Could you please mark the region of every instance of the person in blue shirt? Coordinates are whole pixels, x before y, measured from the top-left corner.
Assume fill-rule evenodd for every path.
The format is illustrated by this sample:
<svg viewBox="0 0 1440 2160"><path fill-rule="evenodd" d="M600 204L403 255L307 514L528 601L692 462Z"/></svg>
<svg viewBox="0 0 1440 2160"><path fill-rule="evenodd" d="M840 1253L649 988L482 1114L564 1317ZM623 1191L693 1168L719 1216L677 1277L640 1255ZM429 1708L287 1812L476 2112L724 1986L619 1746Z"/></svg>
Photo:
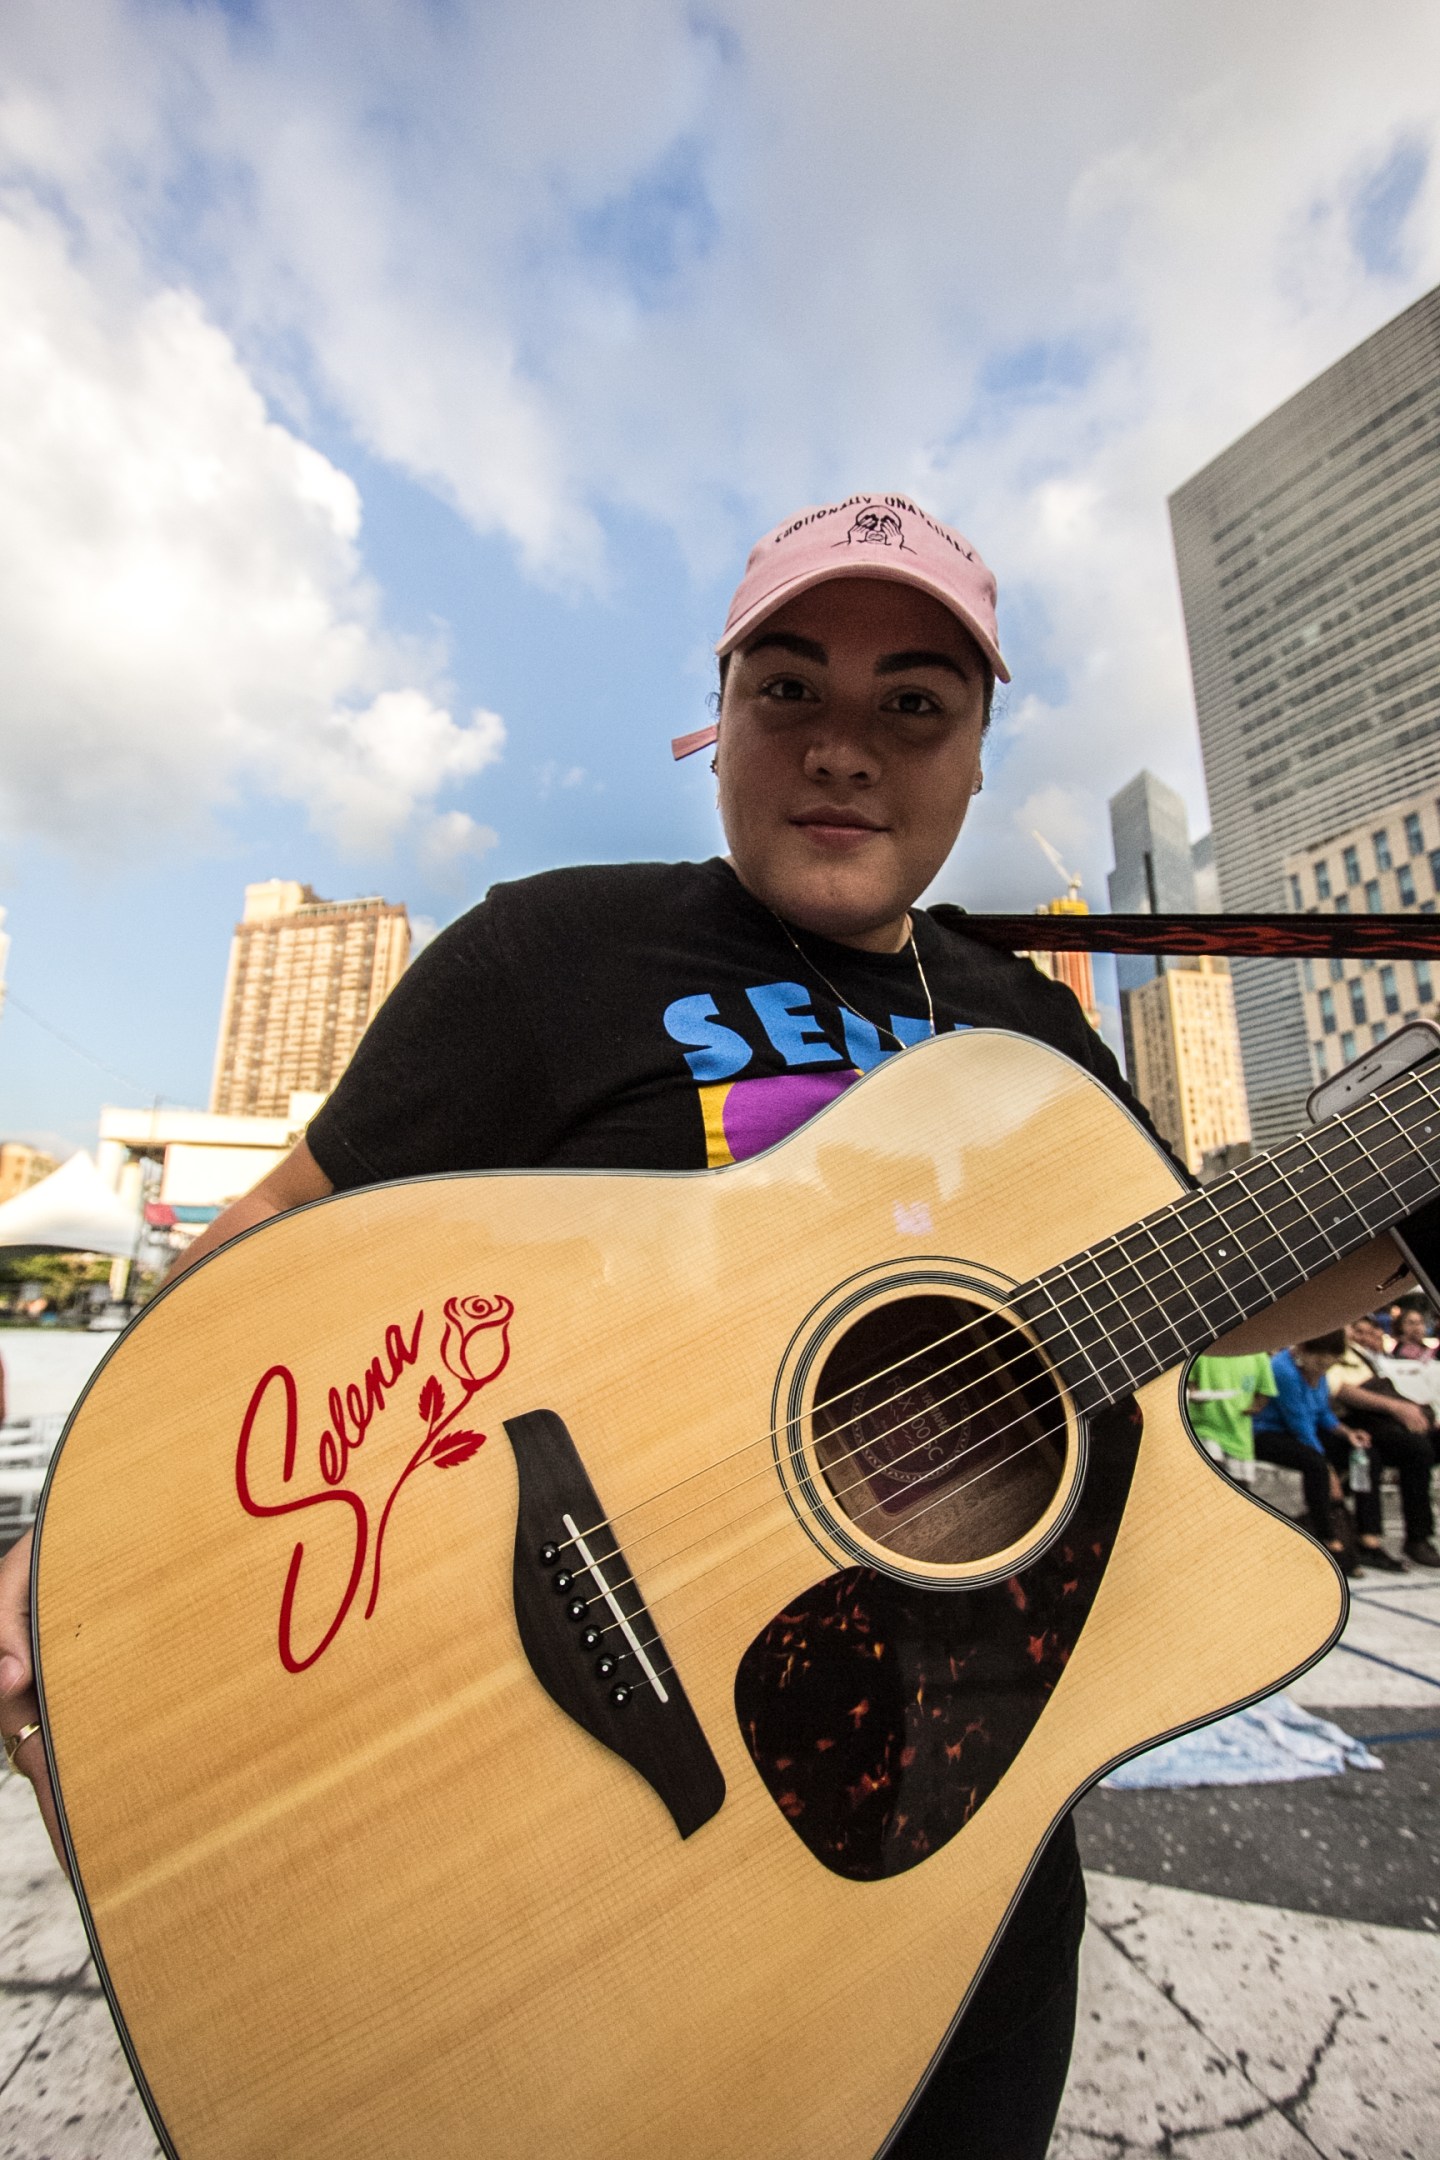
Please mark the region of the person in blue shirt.
<svg viewBox="0 0 1440 2160"><path fill-rule="evenodd" d="M1309 1340L1274 1355L1271 1362L1277 1393L1262 1403L1253 1420L1255 1457L1300 1472L1312 1528L1336 1556L1347 1574L1356 1572L1335 1510L1343 1510L1343 1492L1330 1450L1346 1462L1351 1446L1369 1447L1369 1433L1342 1424L1333 1411L1326 1381L1327 1370L1346 1352L1345 1336L1339 1332Z"/></svg>

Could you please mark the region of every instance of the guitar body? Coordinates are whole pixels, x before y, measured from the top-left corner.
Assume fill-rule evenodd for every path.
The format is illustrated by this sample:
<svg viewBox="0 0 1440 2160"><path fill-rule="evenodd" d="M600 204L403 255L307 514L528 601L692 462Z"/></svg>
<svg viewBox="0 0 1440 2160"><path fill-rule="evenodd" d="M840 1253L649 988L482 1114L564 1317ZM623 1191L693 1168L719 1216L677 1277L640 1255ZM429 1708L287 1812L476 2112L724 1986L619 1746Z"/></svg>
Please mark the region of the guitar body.
<svg viewBox="0 0 1440 2160"><path fill-rule="evenodd" d="M1172 1374L1088 1426L1031 1357L1022 1464L986 1429L943 1431L944 1377L1008 1289L1175 1197L1174 1170L1097 1082L1031 1041L975 1031L895 1058L771 1152L716 1173L474 1175L389 1185L327 1201L265 1225L186 1274L143 1315L99 1371L56 1457L37 1549L36 1622L45 1725L80 1893L121 2029L169 2147L184 2160L502 2160L572 2150L594 2160L871 2160L927 2070L1051 1827L1073 1797L1119 1756L1276 1686L1325 1649L1343 1620L1344 1588L1323 1551L1217 1474L1186 1431ZM579 1575L605 1642L588 1652L535 1542L555 1514L585 1534L631 1630ZM618 1706L591 1667L609 1650L633 1685ZM936 1327L923 1389L901 1367ZM827 1440L826 1409L843 1383L852 1417ZM609 1522L577 1519L586 1480Z"/></svg>

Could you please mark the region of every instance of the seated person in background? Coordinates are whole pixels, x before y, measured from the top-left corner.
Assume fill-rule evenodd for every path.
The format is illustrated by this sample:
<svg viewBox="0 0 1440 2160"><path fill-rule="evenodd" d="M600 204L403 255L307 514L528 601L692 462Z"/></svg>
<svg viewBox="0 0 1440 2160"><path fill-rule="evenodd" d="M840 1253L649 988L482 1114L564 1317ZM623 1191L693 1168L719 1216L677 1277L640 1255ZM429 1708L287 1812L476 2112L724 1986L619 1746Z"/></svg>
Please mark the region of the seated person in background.
<svg viewBox="0 0 1440 2160"><path fill-rule="evenodd" d="M1253 1485L1255 1453L1251 1417L1276 1390L1269 1356L1257 1354L1238 1358L1203 1356L1194 1360L1186 1377L1186 1408L1191 1427L1207 1453L1238 1481Z"/></svg>
<svg viewBox="0 0 1440 2160"><path fill-rule="evenodd" d="M1349 1325L1347 1353L1330 1368L1327 1379L1334 1407L1344 1424L1361 1424L1368 1433L1375 1467L1392 1466L1398 1471L1404 1520L1404 1554L1418 1567L1440 1568L1440 1554L1434 1543L1434 1517L1430 1485L1435 1452L1435 1418L1427 1406L1405 1399L1384 1371L1384 1336L1374 1320L1368 1316ZM1377 1474L1368 1493L1353 1494L1360 1539L1367 1554L1383 1567L1399 1567L1380 1547L1381 1517Z"/></svg>
<svg viewBox="0 0 1440 2160"><path fill-rule="evenodd" d="M1427 1317L1416 1307L1406 1306L1401 1308L1391 1355L1419 1362L1428 1362L1435 1358L1435 1347L1427 1339Z"/></svg>
<svg viewBox="0 0 1440 2160"><path fill-rule="evenodd" d="M1368 1446L1368 1434L1342 1424L1331 1408L1325 1373L1347 1347L1343 1331L1301 1343L1271 1358L1276 1394L1262 1403L1253 1420L1255 1457L1301 1473L1306 1504L1315 1535L1328 1545L1347 1574L1357 1571L1347 1556L1342 1487L1329 1450L1347 1465L1350 1445Z"/></svg>

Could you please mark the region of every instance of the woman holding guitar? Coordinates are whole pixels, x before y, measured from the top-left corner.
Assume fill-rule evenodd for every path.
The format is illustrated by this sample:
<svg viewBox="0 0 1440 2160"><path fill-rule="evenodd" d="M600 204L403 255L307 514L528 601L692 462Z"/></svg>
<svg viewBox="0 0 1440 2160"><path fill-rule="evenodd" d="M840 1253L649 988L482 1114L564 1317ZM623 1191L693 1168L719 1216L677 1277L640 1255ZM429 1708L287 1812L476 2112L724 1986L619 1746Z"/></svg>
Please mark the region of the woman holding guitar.
<svg viewBox="0 0 1440 2160"><path fill-rule="evenodd" d="M532 1167L703 1170L768 1148L878 1062L936 1033L981 1026L1032 1035L1083 1065L1142 1119L1116 1064L1064 987L933 920L917 903L946 862L977 791L995 679L1009 680L997 641L994 579L969 543L901 496L858 497L798 513L754 548L719 645L722 692L717 725L677 742L676 756L715 743L724 860L564 870L499 887L423 952L384 1007L339 1085L288 1159L205 1231L178 1265L189 1266L239 1231L331 1192L429 1172ZM1071 2041L1084 1896L1074 1835L1067 1818L1039 1861L961 2021L888 2152L904 2159L1024 2160L1044 2154L1061 2097ZM30 1777L53 1835L57 1833L31 1682L28 1539L0 1566L0 1715L14 1767ZM1313 1335L1369 1306L1402 1269L1397 1249L1383 1237L1227 1341L1234 1352Z"/></svg>

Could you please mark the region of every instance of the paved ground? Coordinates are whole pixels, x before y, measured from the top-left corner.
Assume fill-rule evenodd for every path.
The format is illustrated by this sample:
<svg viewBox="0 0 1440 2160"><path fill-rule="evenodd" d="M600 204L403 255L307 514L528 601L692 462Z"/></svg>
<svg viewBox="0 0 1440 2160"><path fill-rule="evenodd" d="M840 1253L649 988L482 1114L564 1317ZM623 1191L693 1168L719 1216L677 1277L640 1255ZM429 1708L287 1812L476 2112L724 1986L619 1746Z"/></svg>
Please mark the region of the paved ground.
<svg viewBox="0 0 1440 2160"><path fill-rule="evenodd" d="M116 1333L73 1329L0 1327L0 1356L4 1359L8 1417L18 1420L70 1411L101 1360L117 1341Z"/></svg>
<svg viewBox="0 0 1440 2160"><path fill-rule="evenodd" d="M1440 1943L1428 1934L1326 1919L1098 1874L1090 1878L1091 1917L1082 1953L1081 2015L1070 2080L1050 2160L1107 2160L1113 2154L1202 2160L1434 2160L1440 2144Z"/></svg>
<svg viewBox="0 0 1440 2160"><path fill-rule="evenodd" d="M1414 1737L1440 1731L1440 1578L1363 1576L1343 1643L1290 1692L1371 1740L1386 1770L1271 1788L1091 1794L1079 1811L1091 1902L1075 2060L1051 2160L1106 2160L1114 2154L1181 2160L1435 2160L1440 2150L1440 1878L1436 1865L1440 1740ZM151 2160L158 2151L124 2066L71 1896L51 1859L22 1780L0 1778L0 2160Z"/></svg>

